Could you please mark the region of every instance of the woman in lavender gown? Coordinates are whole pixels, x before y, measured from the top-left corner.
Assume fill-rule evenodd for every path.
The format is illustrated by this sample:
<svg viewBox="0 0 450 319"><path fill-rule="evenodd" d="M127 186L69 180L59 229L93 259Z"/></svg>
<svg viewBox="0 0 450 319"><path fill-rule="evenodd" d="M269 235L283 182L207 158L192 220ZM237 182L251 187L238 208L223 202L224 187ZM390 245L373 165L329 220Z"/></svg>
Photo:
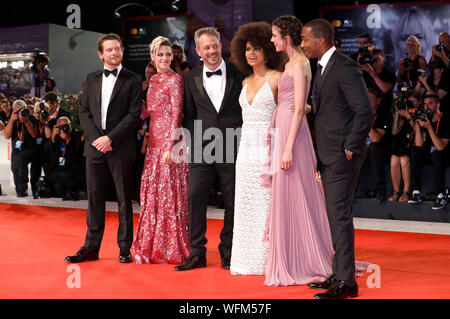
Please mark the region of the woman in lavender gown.
<svg viewBox="0 0 450 319"><path fill-rule="evenodd" d="M322 185L315 175L316 165L316 158L305 112L306 103L310 87L311 75L309 61L300 49L302 24L298 19L292 16L283 16L273 21L272 28L272 40L277 51L285 51L289 58L278 84L278 105L272 118L270 154L262 178L262 184L271 189L272 196L266 229L266 237L269 247L267 260L265 285L272 286L301 285L326 279L332 272L333 250Z"/></svg>

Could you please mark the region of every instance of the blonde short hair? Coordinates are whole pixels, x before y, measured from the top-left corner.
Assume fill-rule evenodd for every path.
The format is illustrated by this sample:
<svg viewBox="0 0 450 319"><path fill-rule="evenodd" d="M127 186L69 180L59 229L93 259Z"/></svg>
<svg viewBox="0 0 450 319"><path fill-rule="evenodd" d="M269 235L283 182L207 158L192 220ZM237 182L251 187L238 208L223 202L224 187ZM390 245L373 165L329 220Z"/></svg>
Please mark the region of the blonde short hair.
<svg viewBox="0 0 450 319"><path fill-rule="evenodd" d="M421 53L421 45L420 41L417 37L412 35L407 38L407 41L410 41L411 40L415 42L417 46L416 49L416 54L420 55Z"/></svg>
<svg viewBox="0 0 450 319"><path fill-rule="evenodd" d="M150 54L157 54L161 46L168 46L172 51L171 45L172 45L170 40L167 38L162 36L158 36L153 40L149 46L150 50Z"/></svg>

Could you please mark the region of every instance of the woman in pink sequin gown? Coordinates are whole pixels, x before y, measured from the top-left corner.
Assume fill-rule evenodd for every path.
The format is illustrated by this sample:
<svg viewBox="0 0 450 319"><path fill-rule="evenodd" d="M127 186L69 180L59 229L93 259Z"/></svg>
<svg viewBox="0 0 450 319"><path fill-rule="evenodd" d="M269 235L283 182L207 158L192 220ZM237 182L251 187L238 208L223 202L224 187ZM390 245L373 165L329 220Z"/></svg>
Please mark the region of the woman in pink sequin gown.
<svg viewBox="0 0 450 319"><path fill-rule="evenodd" d="M267 176L263 174L263 185L271 187L272 195L269 215L267 221L266 235L269 245L266 273L265 285L274 286L299 285L326 279L332 272L333 250L322 185L315 177L316 159L308 124L304 111L310 86L311 74L308 58L297 48L300 44L301 23L297 26L299 30L295 29L297 22L293 16L282 23L292 25L286 30L280 30L278 26L273 26L273 41L277 51L286 51L290 61L286 64L285 71L278 82L278 104L272 119L272 139L270 155L270 169ZM290 108L295 105L295 112Z"/></svg>
<svg viewBox="0 0 450 319"><path fill-rule="evenodd" d="M184 149L183 142L176 138L181 127L183 104L183 78L169 68L173 57L169 39L162 37L157 37L150 46L151 56L157 69L158 73L151 77L147 97L147 110L150 117L149 139L142 177L140 198L141 208L134 244L136 264L158 263L163 264L180 264L190 255L190 248L188 230L187 195L188 165L183 156Z"/></svg>

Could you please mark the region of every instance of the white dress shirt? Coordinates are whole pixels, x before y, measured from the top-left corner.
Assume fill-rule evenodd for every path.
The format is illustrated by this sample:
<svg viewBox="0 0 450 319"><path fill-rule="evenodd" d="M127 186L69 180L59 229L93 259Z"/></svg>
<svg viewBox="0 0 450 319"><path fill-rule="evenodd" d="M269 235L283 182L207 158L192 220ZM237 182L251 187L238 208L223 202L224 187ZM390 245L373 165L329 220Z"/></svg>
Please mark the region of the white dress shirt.
<svg viewBox="0 0 450 319"><path fill-rule="evenodd" d="M321 74L322 75L331 57L336 50L337 49L333 46L326 52L325 53L318 62L322 67Z"/></svg>
<svg viewBox="0 0 450 319"><path fill-rule="evenodd" d="M111 97L117 78L119 75L122 68L122 64L117 67L118 72L117 73L117 77L112 74L110 74L107 78L103 72L103 76L102 83L101 108L101 121L102 129L106 131L106 122L108 109Z"/></svg>
<svg viewBox="0 0 450 319"><path fill-rule="evenodd" d="M204 64L203 69L203 85L207 93L217 112L219 112L224 96L226 84L226 63L222 58L222 62L216 70L209 70ZM213 75L208 78L205 72L214 72L220 69L222 70L222 76L217 75Z"/></svg>

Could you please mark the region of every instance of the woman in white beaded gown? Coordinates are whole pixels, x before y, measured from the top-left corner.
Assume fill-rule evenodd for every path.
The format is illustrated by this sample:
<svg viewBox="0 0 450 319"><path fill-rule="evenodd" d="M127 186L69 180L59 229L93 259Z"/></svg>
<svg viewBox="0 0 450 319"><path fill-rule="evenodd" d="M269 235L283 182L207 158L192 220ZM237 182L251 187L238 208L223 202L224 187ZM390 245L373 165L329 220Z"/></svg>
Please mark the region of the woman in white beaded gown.
<svg viewBox="0 0 450 319"><path fill-rule="evenodd" d="M253 22L240 27L232 41L231 45L232 61L239 70L249 75L243 82L243 86L239 101L242 108L243 121L241 137L237 158L236 167L235 209L232 251L230 267L231 273L237 275L263 275L265 271L268 247L267 241L264 241L264 234L271 198L270 189L262 187L260 182L261 170L268 154L268 146L266 146L266 137L277 102L278 81L282 73L278 70L283 70L287 57L282 53L277 53L271 41L272 31L270 24L263 22Z"/></svg>

